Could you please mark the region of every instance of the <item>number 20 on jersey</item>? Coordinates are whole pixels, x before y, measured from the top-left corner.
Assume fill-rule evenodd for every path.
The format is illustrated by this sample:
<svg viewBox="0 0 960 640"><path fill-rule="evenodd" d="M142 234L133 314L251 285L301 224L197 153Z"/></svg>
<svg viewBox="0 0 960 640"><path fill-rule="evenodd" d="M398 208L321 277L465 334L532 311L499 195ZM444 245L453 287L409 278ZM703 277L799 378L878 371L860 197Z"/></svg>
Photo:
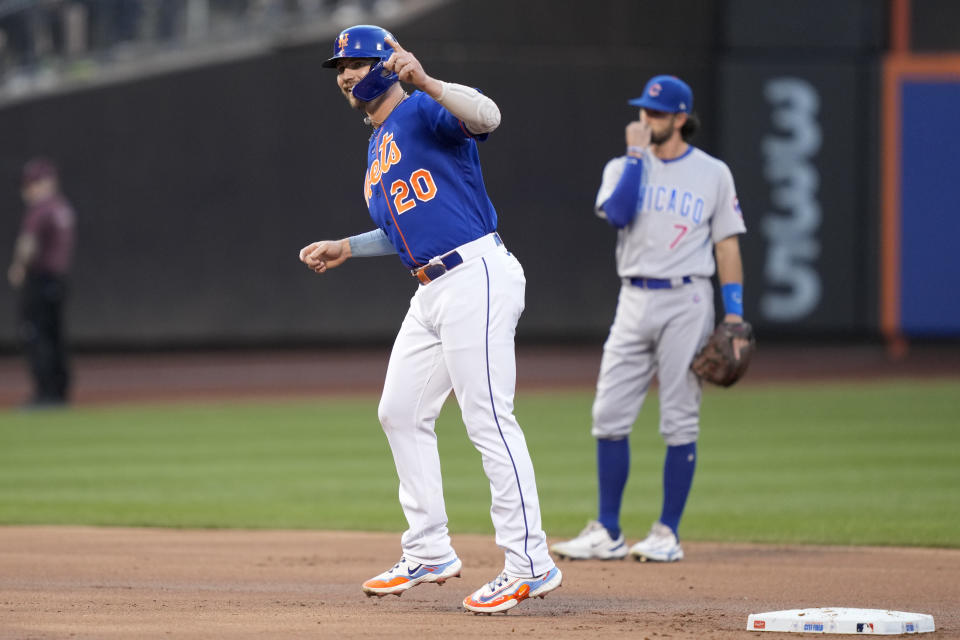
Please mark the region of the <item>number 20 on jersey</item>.
<svg viewBox="0 0 960 640"><path fill-rule="evenodd" d="M421 168L413 171L408 179L396 179L390 184L389 193L392 198L396 214L400 215L416 206L417 201L426 202L433 199L436 195L437 188L434 180L429 170ZM372 162L365 178L364 193L368 206L372 193L372 188L379 183L392 166L400 161L402 154L391 133L387 133L379 145L379 157Z"/></svg>

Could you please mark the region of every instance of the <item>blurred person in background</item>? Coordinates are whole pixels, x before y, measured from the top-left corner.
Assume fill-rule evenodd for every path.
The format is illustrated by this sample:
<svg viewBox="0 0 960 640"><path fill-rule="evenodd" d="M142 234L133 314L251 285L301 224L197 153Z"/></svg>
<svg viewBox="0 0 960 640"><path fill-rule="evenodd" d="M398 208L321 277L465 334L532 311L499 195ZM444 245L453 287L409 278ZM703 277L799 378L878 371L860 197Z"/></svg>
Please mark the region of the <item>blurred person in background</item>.
<svg viewBox="0 0 960 640"><path fill-rule="evenodd" d="M139 38L140 24L144 10L143 3L129 0L79 0L84 9L88 33L86 37L90 48L105 57L123 57Z"/></svg>
<svg viewBox="0 0 960 640"><path fill-rule="evenodd" d="M4 80L7 71L12 65L12 55L6 34L2 27L0 27L0 83Z"/></svg>
<svg viewBox="0 0 960 640"><path fill-rule="evenodd" d="M48 158L34 158L24 166L22 182L22 195L26 208L14 249L13 261L8 270L8 278L11 285L20 291L19 332L33 377L33 394L27 406L34 407L55 407L67 404L70 378L63 328L63 308L67 290L67 279L75 244L75 215L72 207L60 192L57 168Z"/></svg>
<svg viewBox="0 0 960 640"><path fill-rule="evenodd" d="M29 63L33 55L33 41L30 23L30 14L24 10L13 11L9 10L0 14L0 30L3 34L3 48L4 56L11 67Z"/></svg>
<svg viewBox="0 0 960 640"><path fill-rule="evenodd" d="M67 53L68 27L68 14L75 4L56 0L43 0L32 2L11 3L5 7L0 0L0 80L9 73L19 70L21 74L34 75L53 64L55 60Z"/></svg>

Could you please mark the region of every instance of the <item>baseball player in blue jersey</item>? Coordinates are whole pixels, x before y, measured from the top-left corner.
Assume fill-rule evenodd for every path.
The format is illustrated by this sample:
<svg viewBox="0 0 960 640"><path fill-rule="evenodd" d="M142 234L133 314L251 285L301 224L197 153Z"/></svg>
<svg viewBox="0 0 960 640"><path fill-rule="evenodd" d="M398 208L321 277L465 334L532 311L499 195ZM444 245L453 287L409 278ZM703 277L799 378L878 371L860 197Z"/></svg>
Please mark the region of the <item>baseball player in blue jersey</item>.
<svg viewBox="0 0 960 640"><path fill-rule="evenodd" d="M427 76L417 58L380 27L361 25L344 30L335 41L334 55L323 65L337 70L337 84L350 105L364 113L373 130L367 150L368 164L362 191L376 229L350 238L312 243L300 251L300 260L320 274L352 257L397 254L419 283L393 346L378 414L392 451L399 480L399 499L409 526L401 539L402 557L396 565L361 585L367 595L398 595L420 583L440 583L460 575L461 565L448 534L434 421L452 390L460 405L468 436L479 452L490 484L496 543L506 551L504 571L463 600L464 607L479 614L506 611L528 597L542 597L561 585L562 575L550 556L542 528L534 471L523 434L512 412L516 373L513 335L524 306L525 279L523 269L496 232L497 214L485 191L477 147L501 122L497 104L474 89ZM408 96L397 80L419 88Z"/></svg>
<svg viewBox="0 0 960 640"><path fill-rule="evenodd" d="M607 163L596 201L596 213L617 229L617 270L622 282L615 318L604 348L593 411L592 435L597 439L599 514L577 538L550 547L559 556L574 559L621 559L630 554L639 560L670 562L684 558L677 532L692 483L697 455L702 383L689 367L714 328L712 276L716 270L722 288L726 322L742 323L742 269L738 236L746 231L736 196L732 175L724 163L687 143L698 125L692 113L693 93L687 84L674 76L656 76L647 83L642 96L628 102L641 108L639 119L626 125L626 154ZM662 512L645 539L628 548L619 523L622 498L629 471L629 435L655 373L659 383L660 415L659 430L666 443Z"/></svg>

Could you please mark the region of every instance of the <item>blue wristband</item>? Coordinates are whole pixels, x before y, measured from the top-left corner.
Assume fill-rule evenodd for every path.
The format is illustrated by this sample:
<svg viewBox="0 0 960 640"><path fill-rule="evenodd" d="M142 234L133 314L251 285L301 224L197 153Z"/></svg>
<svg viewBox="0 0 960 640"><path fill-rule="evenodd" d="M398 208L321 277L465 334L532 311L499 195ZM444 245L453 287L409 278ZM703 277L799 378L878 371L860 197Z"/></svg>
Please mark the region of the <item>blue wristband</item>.
<svg viewBox="0 0 960 640"><path fill-rule="evenodd" d="M727 314L734 314L743 317L743 289L741 283L729 283L722 286L722 295L724 307Z"/></svg>

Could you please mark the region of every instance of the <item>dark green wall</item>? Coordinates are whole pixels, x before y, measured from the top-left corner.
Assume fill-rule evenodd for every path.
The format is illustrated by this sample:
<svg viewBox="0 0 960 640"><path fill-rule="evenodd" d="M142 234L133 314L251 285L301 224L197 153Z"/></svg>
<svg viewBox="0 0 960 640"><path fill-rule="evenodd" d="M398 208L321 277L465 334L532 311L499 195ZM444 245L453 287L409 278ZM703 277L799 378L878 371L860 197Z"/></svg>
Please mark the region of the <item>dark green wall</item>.
<svg viewBox="0 0 960 640"><path fill-rule="evenodd" d="M352 234L372 228L361 195L368 127L342 102L332 73L319 67L331 48L325 44L278 50L257 58L37 100L0 109L0 259L7 265L19 214L18 176L21 163L33 153L44 152L60 161L65 189L80 214L80 236L69 322L76 343L93 347L284 343L389 340L397 329L416 284L394 257L356 260L323 277L308 272L297 260L298 249L309 241ZM518 339L602 339L612 319L618 286L613 259L615 233L591 211L604 162L623 151L623 126L637 114L627 103L656 72L682 75L693 87L703 127L696 144L723 158L721 127L742 127L742 117L722 110L735 106L724 83L732 54L769 60L775 43L748 43L726 18L750 9L744 2L603 0L588 3L496 0L455 2L411 24L387 24L435 77L479 87L499 103L503 125L480 147L487 187L500 216L502 235L527 272L527 304ZM14 300L8 287L0 289L0 346L14 343ZM770 328L782 332L849 330L849 317L832 318L829 313L814 324ZM748 155L730 159L735 179L755 183L757 164ZM748 298L763 262L763 246L747 253ZM750 231L763 203L740 197ZM877 39L863 38L851 45L868 61ZM861 203L867 185L857 184L857 194L843 201ZM870 1L836 1L863 11ZM862 314L853 322L870 331Z"/></svg>

